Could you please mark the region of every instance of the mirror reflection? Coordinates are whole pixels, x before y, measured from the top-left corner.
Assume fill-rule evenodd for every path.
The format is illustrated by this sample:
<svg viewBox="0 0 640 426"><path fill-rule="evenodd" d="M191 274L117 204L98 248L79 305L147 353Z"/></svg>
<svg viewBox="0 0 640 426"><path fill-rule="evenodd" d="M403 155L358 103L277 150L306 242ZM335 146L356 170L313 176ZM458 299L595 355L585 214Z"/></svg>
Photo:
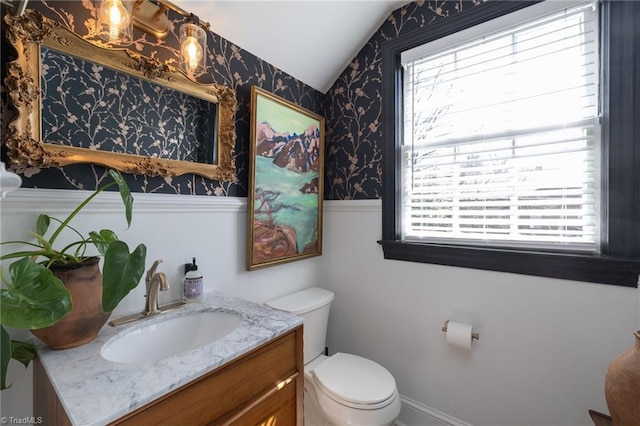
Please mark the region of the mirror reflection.
<svg viewBox="0 0 640 426"><path fill-rule="evenodd" d="M133 154L158 158L212 164L216 163L215 146L216 104L155 83L43 47L41 55L42 138L49 143L103 151Z"/></svg>
<svg viewBox="0 0 640 426"><path fill-rule="evenodd" d="M190 79L177 68L126 49L93 44L33 10L28 10L20 17L6 15L7 37L17 54L17 59L9 63L5 84L11 89L10 102L18 113L11 123L4 143L11 163L21 166L48 167L82 163L98 164L128 173L167 177L190 173L221 181L233 180L235 176L233 153L236 138L234 118L237 105L234 89L216 84L201 84Z"/></svg>

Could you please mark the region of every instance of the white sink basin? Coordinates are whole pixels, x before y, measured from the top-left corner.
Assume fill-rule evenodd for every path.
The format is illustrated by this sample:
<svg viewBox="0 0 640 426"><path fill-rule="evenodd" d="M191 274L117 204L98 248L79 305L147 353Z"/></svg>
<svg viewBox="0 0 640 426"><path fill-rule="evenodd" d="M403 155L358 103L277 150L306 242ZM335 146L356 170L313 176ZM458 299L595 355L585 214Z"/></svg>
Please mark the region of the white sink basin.
<svg viewBox="0 0 640 426"><path fill-rule="evenodd" d="M104 344L101 350L102 357L110 361L122 363L133 363L154 361L187 352L213 342L224 337L238 327L241 322L241 317L235 313L216 311L197 311L184 316L175 317L141 327L121 332L113 337Z"/></svg>

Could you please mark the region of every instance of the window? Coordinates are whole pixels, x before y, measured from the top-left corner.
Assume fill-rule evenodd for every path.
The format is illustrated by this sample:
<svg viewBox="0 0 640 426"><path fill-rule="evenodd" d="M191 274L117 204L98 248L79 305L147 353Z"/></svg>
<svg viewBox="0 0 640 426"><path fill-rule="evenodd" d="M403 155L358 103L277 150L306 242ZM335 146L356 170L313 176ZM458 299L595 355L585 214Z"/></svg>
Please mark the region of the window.
<svg viewBox="0 0 640 426"><path fill-rule="evenodd" d="M451 48L424 54L426 45L402 55L404 74L404 140L401 148L402 208L402 239L465 244L598 252L599 188L598 160L600 149L598 109L597 20L591 3L553 13L496 33L475 38ZM543 5L558 7L558 3L541 3L520 12L537 12ZM497 25L493 21L472 29L476 32ZM456 35L447 37L453 44L460 36Z"/></svg>
<svg viewBox="0 0 640 426"><path fill-rule="evenodd" d="M385 129L385 190L383 198L383 244L385 258L425 262L631 286L636 286L640 270L638 202L640 184L631 176L610 179L627 165L624 155L638 159L638 149L633 146L635 127L634 120L624 120L621 127L613 131L611 101L629 100L628 95L611 86L612 72L628 64L611 41L611 27L623 24L625 13L640 14L640 8L631 6L611 12L620 5L587 3L549 2L527 5L517 2L490 2L465 15L457 16L409 37L400 37L385 45L383 67L385 123L394 124ZM630 40L638 31L630 21L627 34L619 34L622 40ZM626 190L629 199L612 200L611 194ZM633 241L622 235L629 232Z"/></svg>

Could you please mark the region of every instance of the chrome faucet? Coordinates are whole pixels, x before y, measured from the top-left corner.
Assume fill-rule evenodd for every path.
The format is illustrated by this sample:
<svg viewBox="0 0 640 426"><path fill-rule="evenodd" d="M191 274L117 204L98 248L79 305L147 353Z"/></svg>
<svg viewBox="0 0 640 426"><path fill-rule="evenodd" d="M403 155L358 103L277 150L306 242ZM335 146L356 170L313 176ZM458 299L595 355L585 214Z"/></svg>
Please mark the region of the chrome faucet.
<svg viewBox="0 0 640 426"><path fill-rule="evenodd" d="M145 280L146 286L146 295L145 310L141 313L145 316L150 316L159 314L162 312L158 307L158 291L165 291L169 289L169 286L167 278L165 274L161 272L155 272L158 265L163 260L156 260L152 266L147 272Z"/></svg>

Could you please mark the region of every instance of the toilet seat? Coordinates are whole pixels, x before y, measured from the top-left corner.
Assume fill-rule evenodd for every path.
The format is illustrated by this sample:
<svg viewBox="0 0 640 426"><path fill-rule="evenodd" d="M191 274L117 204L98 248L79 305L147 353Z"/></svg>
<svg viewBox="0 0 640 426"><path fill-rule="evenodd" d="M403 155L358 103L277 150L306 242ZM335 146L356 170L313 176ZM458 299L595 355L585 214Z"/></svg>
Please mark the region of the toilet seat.
<svg viewBox="0 0 640 426"><path fill-rule="evenodd" d="M373 410L386 407L396 399L397 395L396 383L393 377L385 368L373 361L351 354L337 353L325 360L313 370L312 377L318 389L328 397L341 405L362 410Z"/></svg>

